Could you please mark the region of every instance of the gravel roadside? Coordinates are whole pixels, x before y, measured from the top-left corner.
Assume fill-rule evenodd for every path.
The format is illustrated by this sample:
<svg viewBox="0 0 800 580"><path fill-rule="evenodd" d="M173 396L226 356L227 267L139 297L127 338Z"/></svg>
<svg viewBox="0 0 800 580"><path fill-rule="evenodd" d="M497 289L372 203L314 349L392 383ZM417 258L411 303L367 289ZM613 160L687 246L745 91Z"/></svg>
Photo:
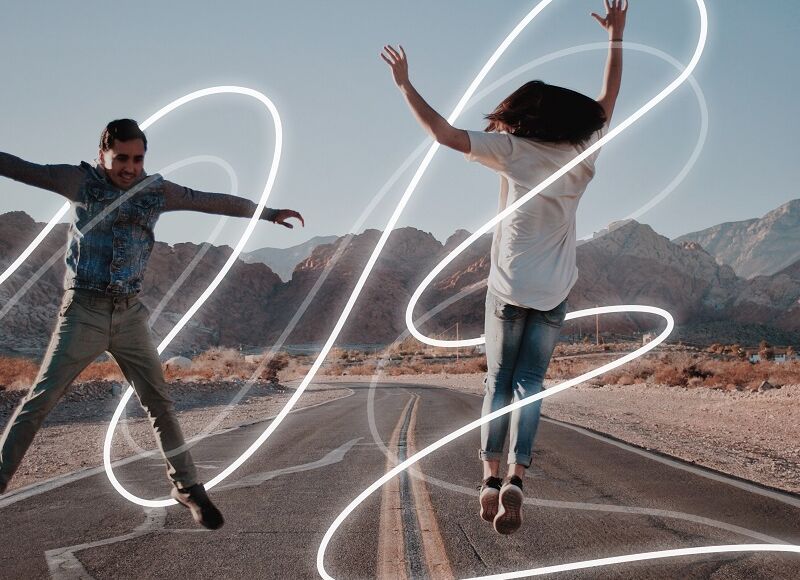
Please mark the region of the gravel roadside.
<svg viewBox="0 0 800 580"><path fill-rule="evenodd" d="M102 465L102 449L108 423L122 395L118 387L112 391L112 382L96 381L75 386L50 415L36 437L9 487L8 491L77 470ZM187 438L206 432L213 432L276 415L293 394L294 388L277 389L268 383L255 383L249 391L241 393L246 381L187 383L176 382L170 385L181 428ZM152 429L135 398L128 405L118 428L112 447L112 460L121 459L156 447ZM295 408L300 408L346 396L350 393L349 389L312 384L298 401ZM0 392L0 429L4 429L23 392ZM240 394L242 399L231 404Z"/></svg>

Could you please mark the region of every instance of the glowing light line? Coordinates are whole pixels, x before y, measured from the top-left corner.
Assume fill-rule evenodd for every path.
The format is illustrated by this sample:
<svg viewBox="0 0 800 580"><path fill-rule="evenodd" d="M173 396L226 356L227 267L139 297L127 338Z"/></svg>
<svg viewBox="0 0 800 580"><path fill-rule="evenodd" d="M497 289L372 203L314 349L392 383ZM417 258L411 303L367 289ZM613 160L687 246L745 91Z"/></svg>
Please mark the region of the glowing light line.
<svg viewBox="0 0 800 580"><path fill-rule="evenodd" d="M534 497L526 497L523 503L551 509L564 509L635 515L647 515L690 522L723 530L772 544L784 544L785 540L732 524L693 514L654 508L595 503L550 500ZM383 369L392 346L386 348L383 356L377 363L377 369L371 379L367 397L367 415L369 427L373 440L381 452L390 460L397 462L397 456L387 448L378 431L375 413L375 395L377 383L383 376ZM449 491L477 498L479 492L473 487L467 487L437 478L413 468L409 470L410 476ZM446 299L416 319L417 324L424 322L457 301L486 286L485 279ZM800 501L785 497L781 494L774 494L781 496L772 498L793 505L800 505ZM406 328L391 344L398 345L411 333ZM739 485L739 483L721 476L711 476L716 481L721 481L728 485ZM609 443L604 437L592 434L595 439ZM638 451L642 456L652 458L650 454ZM700 472L701 477L710 477L706 472ZM742 488L751 491L750 485ZM767 492L767 497L772 497L772 492ZM689 472L695 473L690 467ZM584 430L576 428L579 432Z"/></svg>
<svg viewBox="0 0 800 580"><path fill-rule="evenodd" d="M396 466L355 498L335 520L324 536L317 553L317 569L323 578L333 580L324 567L325 550L335 532L347 516L367 497L387 481L424 457L465 433L517 408L530 404L612 369L641 356L665 340L674 327L674 321L668 312L654 307L639 305L626 305L593 308L567 314L566 320L603 313L624 312L648 312L661 315L667 320L667 326L657 339L618 360L565 382L547 391L514 403L482 417L444 437ZM438 274L473 242L531 198L547 187L588 156L618 135L677 88L694 70L704 49L707 36L707 14L703 0L696 0L700 14L700 37L694 54L686 70L650 101L595 143L516 202L509 206L463 242L428 275L419 286L410 300L406 313L406 325L411 332L419 341L436 346L470 346L486 342L482 338L459 341L440 341L422 335L414 326L413 309L423 291ZM471 94L496 60L522 30L551 0L542 0L508 36L493 55L470 86L448 121L452 123ZM671 555L686 553L710 553L735 549L775 550L775 545L742 545L740 546L690 548L667 552ZM399 214L439 145L433 144L407 189L393 217ZM566 565L567 570L571 566L585 567L650 558L659 553L647 553ZM800 551L800 547L788 546L786 551ZM378 244L379 250L386 238L382 237ZM493 575L484 578L500 578L505 576ZM371 259L367 269L375 262ZM348 306L355 300L352 296Z"/></svg>
<svg viewBox="0 0 800 580"><path fill-rule="evenodd" d="M426 456L461 436L496 418L550 396L623 365L645 354L663 342L674 328L674 321L669 312L656 307L641 305L622 305L592 308L568 314L575 318L607 313L632 312L640 312L656 314L664 318L667 323L666 327L655 339L636 350L608 363L532 396L523 399L481 417L465 425L426 447L393 468L359 494L337 517L324 536L317 553L317 566L319 574L327 580L335 580L324 569L324 554L333 534L354 509L382 485Z"/></svg>
<svg viewBox="0 0 800 580"><path fill-rule="evenodd" d="M608 48L605 43L591 43L555 52L533 60L505 75L475 95L465 107L465 111L471 109L483 98L499 87L509 82L521 74L549 61L585 51ZM694 79L689 77L701 108L701 132L693 154L681 171L666 188L628 218L634 218L665 198L686 176L699 155L707 132L707 109L702 92ZM410 167L412 161L422 154L432 140L426 139L412 152L372 199L349 230L355 232L403 173ZM344 250L349 244L350 239L341 244L336 253L286 329L264 360L271 358L297 323ZM228 163L218 158L209 156L197 156L173 164L159 171L162 176L189 164L206 161L220 165L228 174L231 180L231 193L235 194L237 189L235 173ZM0 278L0 284L10 275L39 244L70 207L68 202L47 226ZM188 274L202 258L208 248L206 243L173 286L162 299L151 315L149 321L152 325L173 293L174 288L180 285ZM680 69L682 65L671 56L655 48L634 43L628 43L625 48L653 54ZM252 378L203 433L209 432L225 417L225 412L234 406L249 389L252 383ZM224 216L218 223L208 242L213 241L228 218ZM137 443L125 432L130 444L135 448L140 449ZM4 310L4 314L20 296L16 295ZM264 364L263 361L253 374L253 378L258 376ZM47 265L51 265L62 254L58 251ZM183 452L183 447L171 453ZM187 444L186 448L193 447Z"/></svg>
<svg viewBox="0 0 800 580"><path fill-rule="evenodd" d="M71 202L66 202L54 215L43 229L20 255L0 276L0 285L7 280L38 246L61 219L71 208Z"/></svg>
<svg viewBox="0 0 800 580"><path fill-rule="evenodd" d="M689 158L683 167L667 185L655 196L623 219L635 219L650 210L666 198L686 177L696 162L704 146L708 134L709 116L707 104L703 93L694 76L690 75L686 78L693 90L697 99L700 111L700 130L696 144ZM583 52L608 48L607 43L589 43L560 50L532 60L503 76L475 95L465 110L469 110L479 101L520 75L548 62ZM651 46L625 41L625 51L637 51L655 56L667 62L680 71L685 67L680 62L670 55ZM593 238L590 234L579 239L583 240Z"/></svg>
<svg viewBox="0 0 800 580"><path fill-rule="evenodd" d="M217 416L202 430L201 435L212 431L224 418L227 414L247 393L265 365L278 351L305 312L333 268L351 241L352 235L339 244L335 253L285 329L266 355L243 387ZM507 74L474 95L466 105L464 111L471 109L493 91L522 74L544 63L577 53L600 49L607 49L607 43L590 43L555 52L532 60ZM708 112L704 96L695 79L691 76L687 79L691 84L700 105L701 121L701 130L694 151L682 169L669 185L628 218L632 218L650 209L665 198L688 174L703 147L708 127ZM356 232L393 186L411 165L414 160L424 153L425 149L433 141L429 138L421 142L408 156L365 207L348 231ZM655 48L635 43L627 43L626 49L639 51L654 55L668 62L680 71L684 66L671 56ZM169 299L165 296L151 317L151 322L156 317L161 305ZM178 453L190 448L194 445L188 444L171 452ZM129 441L134 448L139 448L129 436ZM198 261L202 255L202 251L194 258ZM451 302L447 301L442 307Z"/></svg>
<svg viewBox="0 0 800 580"><path fill-rule="evenodd" d="M275 181L282 151L283 133L280 117L276 107L265 95L255 90L244 87L232 86L218 86L198 90L173 101L149 117L140 127L144 130L171 112L188 103L203 97L220 94L239 94L251 97L262 103L271 114L275 128L276 139L272 162L265 186L258 203L254 214L250 219L244 233L220 271L201 295L162 341L157 350L160 354L216 288L235 262L247 242L260 218ZM147 507L161 507L175 504L175 500L149 500L137 497L126 490L116 478L111 463L111 445L116 426L125 407L134 392L130 386L123 395L111 419L104 441L103 453L104 465L107 477L118 493L133 503ZM218 477L207 484L209 488L225 478Z"/></svg>
<svg viewBox="0 0 800 580"><path fill-rule="evenodd" d="M534 576L566 571L604 566L614 564L674 557L689 555L741 552L783 552L800 553L800 546L795 545L767 544L738 544L675 549L650 552L605 558L567 564L543 567L523 571L468 578L467 580L504 580Z"/></svg>
<svg viewBox="0 0 800 580"><path fill-rule="evenodd" d="M412 295L406 311L406 324L413 336L422 342L433 346L454 347L484 344L484 338L467 339L459 341L446 341L430 338L419 332L413 321L413 310L421 295L427 287L443 269L476 240L525 203L557 180L586 158L625 130L675 90L686 80L696 67L705 46L707 35L707 13L703 0L696 0L700 13L700 34L695 51L686 69L664 89L616 127L522 197L507 207L460 244L428 274ZM529 22L544 7L553 0L543 0L520 24ZM506 47L521 32L522 28L519 24L500 47ZM456 118L460 110L458 106L451 118ZM473 90L477 83L473 82L469 90Z"/></svg>

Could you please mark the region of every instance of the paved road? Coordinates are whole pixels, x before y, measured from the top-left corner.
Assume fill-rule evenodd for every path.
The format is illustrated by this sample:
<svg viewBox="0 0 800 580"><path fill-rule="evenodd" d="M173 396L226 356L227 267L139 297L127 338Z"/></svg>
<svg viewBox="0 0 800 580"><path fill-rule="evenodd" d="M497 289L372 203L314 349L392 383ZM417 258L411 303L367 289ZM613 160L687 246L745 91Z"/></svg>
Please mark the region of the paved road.
<svg viewBox="0 0 800 580"><path fill-rule="evenodd" d="M6 578L316 578L316 552L323 535L338 514L360 492L386 471L384 448L403 425L417 450L479 415L480 398L439 388L384 384L374 390L374 433L368 421L368 385L352 384L354 395L289 415L272 437L232 478L212 492L228 521L220 532L198 531L186 511L176 507L146 511L119 497L101 473L10 503L0 499L0 577ZM779 542L800 543L800 500L710 478L654 457L551 421L541 422L533 468L526 478L526 519L523 529L511 537L500 537L477 517L478 433L472 432L421 462L426 497L420 497L418 486L404 496L405 514L430 505L440 533L439 560L458 578L652 550L719 544ZM403 516L404 534L395 538L381 537L382 492L377 492L352 514L330 543L326 559L327 571L339 579L375 577L379 556L388 545L405 549L405 570L433 578L423 559L430 563L430 527ZM714 578L800 578L800 556L768 553L695 556L554 575L559 578ZM193 454L207 480L251 443L265 427L263 422L200 441ZM160 459L144 459L121 466L117 475L133 493L147 497L161 497L168 491ZM413 407L415 420L407 421Z"/></svg>

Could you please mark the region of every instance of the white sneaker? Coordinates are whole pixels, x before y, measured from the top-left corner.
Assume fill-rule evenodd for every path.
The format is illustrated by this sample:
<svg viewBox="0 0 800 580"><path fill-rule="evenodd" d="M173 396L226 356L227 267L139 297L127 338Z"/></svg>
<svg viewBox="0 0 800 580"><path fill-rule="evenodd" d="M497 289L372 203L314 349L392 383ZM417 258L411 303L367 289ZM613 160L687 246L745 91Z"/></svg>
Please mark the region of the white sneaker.
<svg viewBox="0 0 800 580"><path fill-rule="evenodd" d="M484 480L481 488L479 497L480 505L480 517L489 523L492 523L498 512L498 506L499 496L502 480L496 477L489 477Z"/></svg>
<svg viewBox="0 0 800 580"><path fill-rule="evenodd" d="M505 481L499 493L498 503L499 503L497 514L493 521L495 531L504 535L510 534L518 530L523 521L522 508L524 497L522 490L522 480L516 476L512 476Z"/></svg>

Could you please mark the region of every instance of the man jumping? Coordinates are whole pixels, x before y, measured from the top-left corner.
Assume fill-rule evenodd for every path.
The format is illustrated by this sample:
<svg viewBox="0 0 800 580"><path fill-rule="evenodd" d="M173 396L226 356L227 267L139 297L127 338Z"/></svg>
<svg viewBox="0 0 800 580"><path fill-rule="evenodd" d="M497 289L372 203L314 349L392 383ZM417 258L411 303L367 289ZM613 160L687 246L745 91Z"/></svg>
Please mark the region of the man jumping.
<svg viewBox="0 0 800 580"><path fill-rule="evenodd" d="M238 217L251 217L257 205L248 199L226 194L197 191L166 181L160 175L146 176L143 167L148 140L135 121L126 119L111 121L102 133L96 165L38 165L0 152L0 175L60 194L71 201L75 210L69 230L66 258L65 292L54 331L34 384L10 420L0 441L0 495L4 492L40 426L75 378L105 350L112 356L135 391L152 424L160 450L166 459L168 477L174 483L170 496L191 510L195 522L211 530L223 526L223 516L208 497L203 484L197 481L197 473L174 412L155 345L151 340L148 323L149 311L138 298L148 259L154 244L154 228L161 212L187 210ZM303 217L294 210L265 208L260 218L292 228L287 218L296 218L304 225Z"/></svg>

